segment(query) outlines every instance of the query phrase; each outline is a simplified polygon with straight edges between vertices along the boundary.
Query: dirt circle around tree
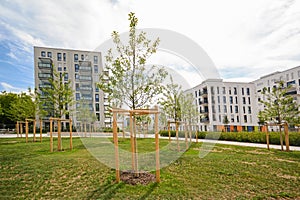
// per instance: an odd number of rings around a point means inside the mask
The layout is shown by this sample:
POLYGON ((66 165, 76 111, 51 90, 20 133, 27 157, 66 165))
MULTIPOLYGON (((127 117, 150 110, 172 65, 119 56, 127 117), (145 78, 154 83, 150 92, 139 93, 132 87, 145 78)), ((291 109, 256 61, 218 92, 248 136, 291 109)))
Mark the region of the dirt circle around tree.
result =
POLYGON ((137 185, 139 184, 144 185, 148 185, 150 183, 154 183, 156 180, 156 178, 154 174, 144 171, 142 171, 138 172, 138 177, 134 171, 121 171, 120 173, 120 177, 121 181, 127 184, 133 185, 137 185))

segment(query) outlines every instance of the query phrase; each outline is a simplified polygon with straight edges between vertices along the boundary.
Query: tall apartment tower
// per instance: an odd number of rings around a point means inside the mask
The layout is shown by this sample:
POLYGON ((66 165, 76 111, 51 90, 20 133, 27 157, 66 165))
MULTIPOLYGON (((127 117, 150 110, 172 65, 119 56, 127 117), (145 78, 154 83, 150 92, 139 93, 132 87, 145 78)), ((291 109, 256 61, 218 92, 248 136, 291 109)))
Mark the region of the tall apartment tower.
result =
POLYGON ((253 131, 258 128, 257 119, 257 113, 255 84, 253 83, 227 82, 223 82, 222 79, 209 79, 204 81, 200 84, 184 92, 189 93, 193 95, 195 102, 194 102, 202 116, 198 121, 199 131, 253 131), (227 118, 228 122, 227 124, 223 123, 225 118, 227 118))
MULTIPOLYGON (((82 126, 82 120, 79 113, 81 108, 82 102, 87 105, 90 112, 96 116, 96 126, 101 127, 105 126, 105 122, 109 121, 109 118, 105 118, 105 99, 103 92, 96 87, 96 83, 99 82, 99 76, 103 71, 101 52, 64 49, 40 47, 34 47, 34 60, 35 82, 35 86, 38 90, 49 85, 49 78, 53 76, 53 72, 54 70, 59 73, 66 73, 63 78, 65 82, 70 81, 72 90, 74 91, 74 105, 69 107, 74 126, 78 128, 82 126)), ((67 118, 70 116, 63 116, 67 118)))

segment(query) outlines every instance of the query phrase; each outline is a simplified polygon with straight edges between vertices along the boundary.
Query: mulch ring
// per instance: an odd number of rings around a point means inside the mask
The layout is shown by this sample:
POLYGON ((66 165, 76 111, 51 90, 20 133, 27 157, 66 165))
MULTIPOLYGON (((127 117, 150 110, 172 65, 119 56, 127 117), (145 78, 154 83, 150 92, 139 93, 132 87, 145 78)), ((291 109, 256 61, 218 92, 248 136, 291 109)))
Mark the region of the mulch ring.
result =
POLYGON ((142 171, 139 172, 137 177, 136 174, 132 171, 123 171, 120 173, 120 177, 121 181, 122 181, 127 184, 135 185, 139 184, 146 185, 148 184, 156 181, 155 175, 148 172, 142 171))

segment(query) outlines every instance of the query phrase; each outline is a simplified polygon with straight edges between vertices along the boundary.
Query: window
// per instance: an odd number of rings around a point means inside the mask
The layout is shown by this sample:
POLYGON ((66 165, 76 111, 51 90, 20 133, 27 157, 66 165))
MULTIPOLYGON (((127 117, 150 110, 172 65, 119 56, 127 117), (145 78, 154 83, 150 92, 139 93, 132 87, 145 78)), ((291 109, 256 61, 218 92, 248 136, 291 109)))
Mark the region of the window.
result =
POLYGON ((294 79, 294 73, 291 73, 291 79, 294 79))
POLYGON ((233 104, 233 97, 232 96, 228 97, 230 98, 229 102, 230 100, 230 104, 233 104))
POLYGON ((98 113, 96 113, 97 120, 100 121, 100 114, 98 113))
POLYGON ((94 56, 94 64, 97 64, 98 62, 98 56, 94 56))
POLYGON ((219 94, 219 87, 217 87, 217 94, 219 94))
POLYGON ((74 62, 77 62, 78 60, 78 54, 74 54, 74 62))
POLYGON ((57 60, 60 61, 62 60, 62 54, 61 53, 57 53, 57 60))
POLYGON ((202 99, 198 98, 198 104, 201 105, 201 100, 202 99))
POLYGON ((47 57, 52 58, 52 52, 47 52, 47 57))
POLYGON ((234 115, 231 115, 231 122, 234 123, 234 115))
POLYGON ((98 102, 99 102, 99 94, 95 94, 95 101, 98 102))
POLYGON ((242 95, 244 95, 244 88, 242 88, 242 95))
POLYGON ((248 103, 251 104, 250 97, 248 97, 248 103))
POLYGON ((195 97, 197 97, 197 91, 195 91, 195 97))
POLYGON ((64 71, 67 71, 67 69, 65 65, 64 66, 64 71))
POLYGON ((230 113, 233 113, 233 108, 231 104, 230 107, 230 113))
POLYGON ((238 106, 235 106, 235 113, 238 113, 238 106))
POLYGON ((237 120, 235 121, 239 122, 239 116, 237 116, 237 120))
POLYGON ((226 103, 226 96, 223 96, 223 103, 226 103))
POLYGON ((79 80, 79 74, 75 74, 75 79, 78 80, 79 80))
POLYGON ((99 89, 96 84, 95 88, 95 92, 99 92, 99 89))
POLYGON ((238 99, 239 98, 235 97, 235 103, 238 104, 238 99))
MULTIPOLYGON (((220 96, 218 96, 217 99, 218 99, 218 103, 220 103, 220 96)), ((300 79, 299 78, 299 80, 300 80, 300 79)))
POLYGON ((218 105, 218 110, 219 114, 221 111, 221 107, 222 106, 218 105))
POLYGON ((244 122, 247 123, 247 115, 244 115, 244 122))
POLYGON ((222 90, 223 94, 226 94, 226 89, 227 88, 223 87, 222 88, 223 92, 222 90))
POLYGON ((247 88, 247 95, 250 95, 250 88, 247 88))
POLYGON ((81 90, 80 89, 79 83, 77 83, 75 84, 76 90, 77 91, 81 90))
POLYGON ((298 77, 300 77, 300 69, 298 72, 298 77))
POLYGON ((286 74, 286 81, 290 80, 289 79, 289 74, 286 74))
POLYGON ((234 87, 234 95, 237 95, 237 89, 238 88, 234 87))
POLYGON ((229 87, 229 95, 231 95, 231 87, 229 87))
POLYGON ((245 115, 246 111, 245 106, 243 106, 243 112, 245 115))
POLYGON ((65 73, 64 77, 64 81, 68 81, 68 73, 65 73))
POLYGON ((224 113, 227 113, 227 107, 228 106, 224 105, 224 113))
POLYGON ((81 58, 82 62, 84 59, 84 55, 82 53, 81 58))
POLYGON ((211 90, 211 94, 214 94, 214 87, 212 85, 211 90))
POLYGON ((252 107, 248 106, 248 114, 251 114, 251 108, 252 107))
POLYGON ((79 70, 79 65, 77 64, 75 64, 75 72, 78 72, 79 70))
POLYGON ((215 113, 215 106, 212 106, 212 113, 215 113))
POLYGON ((46 52, 45 51, 41 51, 41 57, 46 57, 46 52))
POLYGON ((94 65, 94 73, 98 73, 98 65, 94 65))
POLYGON ((221 115, 219 115, 219 122, 222 122, 221 115))
POLYGON ((99 111, 99 104, 97 104, 99 103, 95 104, 96 111, 99 111))
POLYGON ((66 53, 63 53, 63 61, 66 61, 66 53))
POLYGON ((58 71, 62 71, 62 64, 60 62, 58 65, 58 71))
POLYGON ((80 93, 76 93, 76 100, 80 100, 80 93))

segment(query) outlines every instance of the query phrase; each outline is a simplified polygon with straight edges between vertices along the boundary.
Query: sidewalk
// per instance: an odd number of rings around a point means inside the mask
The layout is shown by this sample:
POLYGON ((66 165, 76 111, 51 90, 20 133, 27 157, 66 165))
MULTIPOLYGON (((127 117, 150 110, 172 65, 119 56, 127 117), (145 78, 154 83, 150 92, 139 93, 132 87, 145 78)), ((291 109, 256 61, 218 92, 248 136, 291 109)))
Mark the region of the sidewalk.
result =
MULTIPOLYGON (((266 150, 267 146, 266 144, 254 143, 239 142, 233 141, 214 140, 204 139, 198 139, 198 142, 209 143, 221 144, 232 145, 249 147, 264 148, 265 148, 266 150)), ((0 134, 0 138, 15 138, 18 136, 15 134, 0 134)), ((100 135, 98 134, 93 136, 100 137, 112 137, 112 134, 100 134, 102 135, 100 135)), ((290 146, 290 150, 293 151, 300 151, 300 147, 296 146, 290 146)), ((276 145, 270 144, 270 148, 273 149, 281 149, 281 147, 280 145, 276 145)), ((146 138, 154 138, 154 135, 152 134, 147 134, 146 138)), ((168 137, 164 137, 160 136, 160 139, 168 139, 168 137)), ((48 134, 42 134, 42 137, 50 137, 46 135, 48 134)), ((140 138, 144 138, 144 134, 140 134, 140 138)), ((33 134, 29 134, 28 137, 32 138, 33 136, 33 134)), ((36 134, 37 139, 40 136, 38 132, 38 134, 36 134)), ((24 134, 22 136, 25 140, 26 135, 24 134)), ((185 138, 179 138, 179 140, 185 140, 185 138)), ((177 139, 173 137, 170 139, 174 140, 177 139)), ((193 142, 196 142, 196 139, 192 139, 193 142)), ((76 136, 76 131, 74 135, 75 137, 78 137, 78 135, 76 136)), ((120 133, 118 137, 122 137, 120 133)), ((126 133, 126 137, 129 137, 128 133, 127 135, 126 133)), ((87 136, 89 136, 89 133, 87 133, 87 136)), ((284 148, 285 150, 285 145, 284 148)))

